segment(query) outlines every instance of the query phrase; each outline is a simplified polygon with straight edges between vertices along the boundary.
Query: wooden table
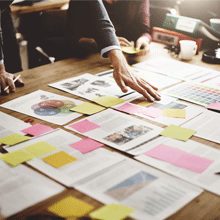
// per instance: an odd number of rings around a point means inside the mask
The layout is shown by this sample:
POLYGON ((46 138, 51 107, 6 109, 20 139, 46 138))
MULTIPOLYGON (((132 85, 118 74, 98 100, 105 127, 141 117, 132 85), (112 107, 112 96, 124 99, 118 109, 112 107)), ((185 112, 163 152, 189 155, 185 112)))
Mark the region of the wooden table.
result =
MULTIPOLYGON (((40 89, 52 92, 58 94, 70 97, 74 96, 47 86, 48 83, 56 82, 56 81, 88 72, 93 73, 97 73, 109 69, 110 65, 107 59, 100 59, 100 55, 97 54, 83 60, 75 59, 69 59, 57 62, 29 70, 21 72, 23 80, 25 81, 25 87, 17 89, 16 93, 0 97, 0 103, 3 103, 34 91, 40 89)), ((203 220, 201 219, 215 220, 220 219, 220 197, 206 191, 168 219, 171 220, 203 220)), ((66 189, 65 192, 58 195, 28 209, 8 219, 21 220, 30 215, 37 214, 47 214, 46 208, 56 200, 63 197, 65 195, 70 194, 82 199, 97 207, 101 206, 102 204, 91 198, 73 189, 66 189)), ((146 55, 143 59, 154 56, 160 56, 169 57, 167 51, 163 49, 163 46, 159 44, 153 44, 150 53, 146 55)), ((201 63, 201 54, 193 58, 194 59, 190 62, 218 70, 220 70, 220 65, 212 65, 201 63)), ((23 120, 29 119, 30 117, 23 114, 14 112, 0 107, 0 111, 4 112, 23 120)), ((200 142, 220 149, 220 145, 194 137, 193 139, 200 142)), ((48 125, 49 123, 34 119, 36 122, 40 122, 48 125)), ((58 127, 54 125, 50 125, 53 127, 58 127)))
POLYGON ((62 8, 64 6, 69 3, 69 0, 47 0, 45 1, 39 2, 32 4, 34 5, 29 6, 25 6, 11 5, 11 9, 12 13, 17 14, 24 14, 38 12, 47 10, 58 9, 62 8))

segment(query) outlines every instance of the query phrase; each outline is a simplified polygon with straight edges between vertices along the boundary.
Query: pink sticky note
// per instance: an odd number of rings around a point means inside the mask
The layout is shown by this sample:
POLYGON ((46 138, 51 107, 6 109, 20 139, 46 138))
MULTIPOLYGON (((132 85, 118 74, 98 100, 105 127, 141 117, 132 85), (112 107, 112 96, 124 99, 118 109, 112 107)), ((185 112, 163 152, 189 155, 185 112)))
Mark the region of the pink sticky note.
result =
POLYGON ((32 126, 22 130, 23 133, 28 134, 33 136, 37 136, 53 131, 54 129, 48 126, 41 124, 35 124, 32 126))
POLYGON ((99 128, 100 126, 86 119, 84 120, 83 120, 79 122, 69 125, 69 127, 70 127, 81 133, 85 133, 92 130, 99 128))
POLYGON ((175 165, 192 171, 197 173, 201 173, 206 170, 213 161, 206 158, 194 155, 187 153, 188 154, 184 154, 179 158, 180 159, 176 161, 175 165))
POLYGON ((178 150, 180 149, 173 148, 166 145, 161 144, 154 148, 149 151, 146 152, 145 155, 156 158, 157 159, 164 159, 162 160, 172 163, 170 162, 174 163, 176 160, 177 157, 178 159, 181 155, 183 153, 178 150))
POLYGON ((140 113, 147 116, 154 118, 160 117, 162 113, 160 109, 153 107, 146 107, 148 108, 145 107, 143 111, 139 112, 140 113))
POLYGON ((103 146, 103 144, 89 138, 85 138, 87 139, 83 139, 77 142, 70 145, 70 146, 84 154, 92 151, 103 146))
POLYGON ((218 102, 214 103, 213 103, 207 106, 208 109, 217 110, 215 111, 220 111, 220 103, 218 102))
POLYGON ((213 161, 206 158, 195 155, 192 154, 181 150, 176 148, 161 144, 157 146, 149 151, 146 152, 145 155, 161 160, 162 160, 178 167, 179 167, 190 170, 197 173, 201 173, 206 170, 213 161))
POLYGON ((138 111, 143 111, 144 108, 140 106, 130 103, 126 103, 122 105, 117 108, 120 112, 121 111, 131 114, 134 114, 140 112, 138 111))

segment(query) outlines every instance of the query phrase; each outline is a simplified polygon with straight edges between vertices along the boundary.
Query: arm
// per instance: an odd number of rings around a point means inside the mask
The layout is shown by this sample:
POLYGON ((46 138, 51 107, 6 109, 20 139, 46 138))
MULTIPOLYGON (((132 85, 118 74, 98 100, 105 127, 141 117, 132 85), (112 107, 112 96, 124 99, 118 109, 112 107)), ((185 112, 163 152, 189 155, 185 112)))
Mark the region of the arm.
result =
POLYGON ((142 0, 139 2, 137 2, 138 6, 138 8, 136 22, 137 34, 138 34, 136 42, 136 48, 139 49, 142 47, 146 49, 147 51, 149 48, 149 44, 151 40, 150 31, 150 12, 149 7, 150 9, 150 4, 149 0, 142 0))
POLYGON ((103 4, 101 0, 94 1, 90 1, 91 12, 93 13, 93 17, 94 19, 95 25, 94 25, 97 36, 96 37, 97 44, 102 48, 101 52, 103 56, 108 56, 113 66, 114 70, 113 75, 116 82, 123 92, 127 92, 127 86, 135 90, 140 93, 146 98, 150 101, 155 101, 153 99, 160 100, 160 95, 156 92, 157 88, 154 87, 148 83, 134 75, 131 70, 125 58, 120 49, 118 40, 115 34, 115 30, 111 22, 103 4))
MULTIPOLYGON (((0 3, 0 82, 1 94, 7 94, 10 92, 15 92, 15 85, 13 81, 13 80, 15 77, 14 75, 7 72, 6 72, 4 63, 3 46, 3 39, 2 34, 1 21, 2 23, 1 15, 4 10, 10 3, 10 1, 5 1, 0 3), (9 88, 5 90, 5 89, 8 85, 9 88)), ((18 86, 23 86, 23 82, 20 80, 17 81, 18 86)))

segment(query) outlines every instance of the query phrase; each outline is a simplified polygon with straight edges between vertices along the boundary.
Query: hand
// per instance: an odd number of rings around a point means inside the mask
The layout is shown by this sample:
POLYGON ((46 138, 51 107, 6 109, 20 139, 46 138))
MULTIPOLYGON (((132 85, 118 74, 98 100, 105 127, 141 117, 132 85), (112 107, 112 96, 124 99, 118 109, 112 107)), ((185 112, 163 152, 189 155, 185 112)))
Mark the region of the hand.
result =
POLYGON ((127 40, 126 38, 122 37, 117 37, 119 41, 121 47, 122 46, 127 47, 128 46, 132 46, 132 43, 127 40))
POLYGON ((18 79, 14 84, 13 80, 16 76, 5 71, 5 69, 4 64, 0 64, 0 82, 1 94, 9 94, 11 92, 15 92, 17 86, 18 87, 24 86, 24 84, 21 79, 18 79), (9 87, 6 91, 5 89, 8 85, 9 87))
POLYGON ((147 100, 152 102, 155 100, 160 100, 160 96, 157 92, 158 89, 144 80, 133 74, 124 56, 120 50, 111 50, 108 54, 114 69, 113 76, 116 82, 123 92, 127 92, 128 90, 127 86, 138 92, 144 96, 147 100))
POLYGON ((146 51, 150 50, 149 49, 150 40, 149 39, 147 36, 142 36, 138 38, 136 42, 136 50, 144 49, 146 51))

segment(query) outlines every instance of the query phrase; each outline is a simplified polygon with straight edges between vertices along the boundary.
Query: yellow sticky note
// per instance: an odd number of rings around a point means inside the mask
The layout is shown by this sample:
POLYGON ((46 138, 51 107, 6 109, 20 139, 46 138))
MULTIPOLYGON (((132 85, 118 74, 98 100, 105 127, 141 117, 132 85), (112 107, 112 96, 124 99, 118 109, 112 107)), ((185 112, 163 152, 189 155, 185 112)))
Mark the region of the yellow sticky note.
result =
POLYGON ((95 102, 105 107, 111 107, 121 103, 126 102, 122 99, 117 97, 111 96, 103 96, 98 98, 97 98, 93 100, 95 102))
POLYGON ((47 157, 43 158, 43 161, 56 168, 58 168, 72 162, 76 160, 76 158, 75 158, 63 151, 60 151, 60 152, 53 154, 47 157))
POLYGON ((101 207, 101 208, 96 210, 91 213, 90 212, 90 217, 95 218, 93 219, 108 220, 120 220, 126 218, 129 214, 133 212, 133 209, 130 208, 120 204, 112 204, 101 207))
POLYGON ((101 106, 91 103, 87 102, 85 102, 81 104, 74 107, 69 110, 77 112, 84 114, 91 115, 101 111, 105 110, 105 108, 101 106))
POLYGON ((87 203, 79 199, 75 198, 71 196, 68 196, 63 199, 48 207, 48 211, 49 211, 61 217, 67 218, 68 217, 81 217, 85 215, 95 208, 94 207, 87 203))
POLYGON ((25 141, 30 139, 31 138, 20 134, 12 134, 5 137, 1 138, 0 139, 0 143, 7 145, 10 145, 11 146, 25 141))
POLYGON ((185 118, 186 116, 186 110, 184 109, 164 109, 163 111, 163 115, 167 117, 180 118, 185 118))
POLYGON ((3 157, 3 154, 1 152, 0 154, 0 159, 4 158, 3 157))
POLYGON ((43 155, 51 152, 57 150, 57 148, 51 145, 46 142, 45 142, 41 141, 43 142, 38 142, 34 144, 27 146, 29 147, 24 148, 24 150, 30 153, 36 157, 38 157, 43 156, 43 155))
POLYGON ((22 163, 32 159, 35 157, 29 153, 22 150, 19 150, 9 153, 3 155, 2 159, 9 164, 13 166, 16 166, 22 163))
POLYGON ((186 141, 194 134, 197 132, 191 129, 183 128, 179 126, 173 125, 169 125, 171 126, 166 127, 160 134, 163 136, 179 140, 186 141))

